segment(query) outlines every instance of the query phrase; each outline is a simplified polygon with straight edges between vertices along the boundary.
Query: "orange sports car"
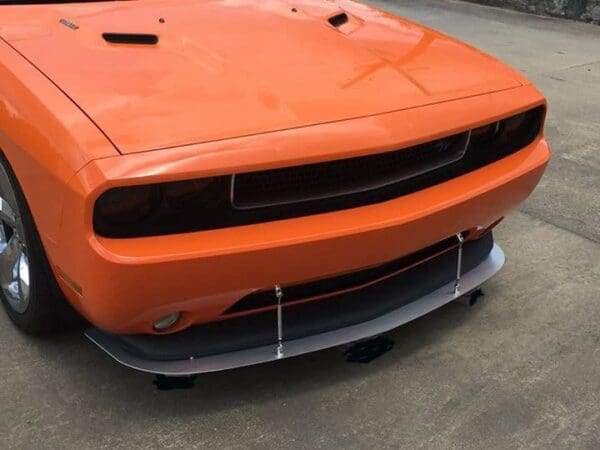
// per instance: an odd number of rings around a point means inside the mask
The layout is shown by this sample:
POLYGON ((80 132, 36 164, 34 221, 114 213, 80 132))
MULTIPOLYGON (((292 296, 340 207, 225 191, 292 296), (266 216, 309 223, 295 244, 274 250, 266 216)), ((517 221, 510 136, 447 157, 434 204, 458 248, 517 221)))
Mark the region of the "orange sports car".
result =
POLYGON ((77 2, 0 0, 0 296, 9 317, 24 332, 39 333, 63 327, 76 312, 91 323, 86 336, 121 363, 150 373, 188 375, 275 360, 375 336, 472 292, 503 266, 504 255, 492 239, 492 228, 532 192, 549 162, 550 149, 543 135, 546 100, 523 76, 489 56, 447 36, 369 6, 347 0, 148 0, 77 2))

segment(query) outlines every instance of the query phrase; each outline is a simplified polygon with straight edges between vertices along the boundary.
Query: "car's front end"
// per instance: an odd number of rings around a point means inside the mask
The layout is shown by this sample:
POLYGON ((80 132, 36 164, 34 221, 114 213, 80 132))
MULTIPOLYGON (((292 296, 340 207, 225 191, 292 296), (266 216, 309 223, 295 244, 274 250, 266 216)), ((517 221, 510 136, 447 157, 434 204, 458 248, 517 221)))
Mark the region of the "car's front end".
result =
MULTIPOLYGON (((549 158, 549 149, 541 130, 546 108, 542 96, 531 86, 515 90, 384 115, 166 151, 102 159, 89 164, 73 179, 63 216, 65 264, 58 267, 59 278, 75 306, 98 327, 113 334, 169 334, 219 321, 227 339, 227 324, 245 327, 250 337, 261 334, 251 327, 257 317, 265 319, 260 328, 273 336, 277 330, 275 285, 282 288, 285 316, 314 302, 315 314, 304 318, 310 324, 326 315, 328 323, 318 334, 370 320, 356 313, 376 300, 371 293, 361 303, 345 306, 338 296, 353 290, 357 292, 397 276, 416 265, 450 253, 456 265, 459 232, 469 243, 484 239, 499 220, 529 196, 542 175, 549 158), (442 141, 461 148, 453 159, 441 162, 436 149, 442 141), (320 302, 332 298, 339 302, 337 315, 318 307, 320 302), (306 155, 315 142, 335 155, 306 155), (270 178, 287 181, 285 189, 263 188, 270 178), (260 149, 264 146, 278 148, 277 161, 260 149), (413 151, 419 152, 418 164, 401 158, 413 151), (336 190, 331 191, 331 178, 348 175, 335 181, 336 190), (165 329, 160 326, 162 319, 173 317, 165 329), (406 167, 418 168, 419 174, 405 173, 406 167), (503 104, 490 115, 489 104, 503 104), (107 202, 106 195, 116 195, 119 201, 107 202), (290 170, 281 179, 280 167, 290 170), (85 221, 72 221, 68 217, 84 217, 85 221), (240 183, 246 173, 254 177, 240 183), (356 316, 347 323, 346 313, 356 316), (352 279, 339 279, 351 273, 352 279)), ((443 268, 442 285, 456 281, 456 266, 443 268)), ((397 299, 379 313, 386 313, 405 305, 400 295, 405 287, 398 287, 397 299)), ((440 269, 434 269, 425 283, 431 293, 442 286, 434 281, 440 269)), ((490 246, 473 261, 471 269, 484 262, 492 250, 490 246)), ((295 325, 291 317, 284 319, 284 339, 295 325)), ((244 350, 253 340, 231 336, 244 350)), ((202 356, 203 345, 191 356, 202 356)), ((216 331, 211 341, 224 338, 216 331)), ((315 335, 309 326, 305 335, 315 335)), ((456 297, 452 290, 446 301, 456 297)))
POLYGON ((140 370, 176 375, 223 369, 301 354, 382 333, 474 290, 502 266, 503 252, 492 242, 492 227, 527 198, 541 178, 551 154, 542 130, 547 106, 542 95, 521 76, 492 59, 450 38, 352 2, 291 5, 281 1, 224 6, 215 2, 145 2, 140 20, 138 2, 117 2, 102 15, 87 16, 85 4, 51 10, 45 17, 53 20, 69 13, 67 22, 57 20, 45 41, 21 39, 18 30, 3 31, 7 41, 67 93, 116 151, 89 158, 61 181, 55 236, 44 240, 54 275, 67 299, 93 326, 87 335, 117 359, 140 370), (79 72, 64 69, 65 59, 85 53, 79 72), (213 18, 203 31, 193 27, 195 16, 213 18), (52 43, 65 48, 64 54, 50 56, 45 52, 52 43), (118 18, 120 34, 101 34, 118 18), (262 20, 267 20, 280 42, 265 32, 262 20), (122 34, 127 25, 138 34, 122 34), (242 35, 250 37, 239 49, 242 35))

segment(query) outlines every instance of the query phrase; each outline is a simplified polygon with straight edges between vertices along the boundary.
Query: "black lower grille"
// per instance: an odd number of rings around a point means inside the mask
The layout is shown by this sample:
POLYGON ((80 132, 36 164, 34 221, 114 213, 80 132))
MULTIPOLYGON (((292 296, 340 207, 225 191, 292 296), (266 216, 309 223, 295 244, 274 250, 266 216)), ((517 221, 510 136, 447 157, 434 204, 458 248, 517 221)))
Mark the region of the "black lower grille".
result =
MULTIPOLYGON (((283 305, 301 300, 332 295, 346 290, 355 289, 373 282, 384 279, 412 266, 458 246, 458 241, 456 237, 450 237, 433 245, 385 264, 342 275, 284 287, 285 295, 282 300, 283 305)), ((275 306, 277 302, 273 290, 257 292, 246 296, 232 306, 224 313, 225 315, 275 306)), ((463 236, 468 238, 468 233, 464 232, 463 236)))

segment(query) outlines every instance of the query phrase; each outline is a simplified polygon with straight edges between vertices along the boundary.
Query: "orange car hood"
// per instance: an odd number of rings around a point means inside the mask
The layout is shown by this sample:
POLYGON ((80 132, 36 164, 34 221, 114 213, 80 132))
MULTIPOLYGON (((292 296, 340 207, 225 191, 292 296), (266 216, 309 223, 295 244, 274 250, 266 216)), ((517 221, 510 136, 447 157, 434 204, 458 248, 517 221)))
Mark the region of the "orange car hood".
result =
POLYGON ((26 6, 0 6, 0 36, 46 75, 90 117, 123 154, 229 138, 377 114, 512 88, 522 84, 517 74, 492 58, 454 40, 409 22, 354 2, 298 1, 291 4, 281 0, 138 0, 113 2, 26 6), (110 44, 101 37, 105 32, 126 33, 154 33, 160 38, 157 45, 110 44), (336 29, 327 20, 344 10, 349 20, 336 29))

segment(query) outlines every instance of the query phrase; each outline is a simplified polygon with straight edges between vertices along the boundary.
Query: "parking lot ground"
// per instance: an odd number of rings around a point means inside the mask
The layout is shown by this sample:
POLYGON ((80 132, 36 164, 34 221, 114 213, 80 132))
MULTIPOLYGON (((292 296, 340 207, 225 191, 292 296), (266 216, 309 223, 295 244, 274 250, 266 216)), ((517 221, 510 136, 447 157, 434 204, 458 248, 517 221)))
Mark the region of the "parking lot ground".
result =
POLYGON ((523 207, 503 222, 495 235, 507 254, 507 266, 485 286, 486 297, 472 309, 454 303, 388 334, 396 342, 393 350, 368 365, 348 364, 336 349, 270 364, 198 377, 194 390, 163 392, 155 390, 150 376, 131 371, 113 362, 76 332, 50 340, 31 339, 15 331, 4 314, 0 314, 0 448, 196 448, 200 447, 349 448, 503 448, 526 447, 551 448, 599 448, 600 440, 600 27, 534 16, 458 2, 417 0, 370 2, 468 41, 526 73, 546 94, 550 103, 547 132, 554 149, 554 158, 539 188, 523 207))

